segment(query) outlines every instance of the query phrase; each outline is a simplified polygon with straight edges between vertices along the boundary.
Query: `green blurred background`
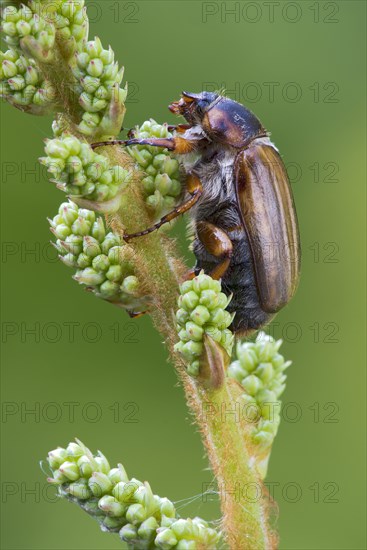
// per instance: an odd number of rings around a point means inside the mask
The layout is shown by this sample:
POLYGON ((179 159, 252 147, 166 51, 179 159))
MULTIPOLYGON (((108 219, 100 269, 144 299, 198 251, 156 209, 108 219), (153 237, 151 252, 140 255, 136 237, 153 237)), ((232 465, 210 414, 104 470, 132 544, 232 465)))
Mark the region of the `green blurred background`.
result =
MULTIPOLYGON (((365 1, 318 2, 232 2, 158 1, 120 2, 105 0, 90 3, 91 32, 113 47, 130 84, 126 129, 151 117, 162 122, 175 120, 165 107, 184 90, 195 91, 225 87, 229 95, 250 107, 266 125, 289 167, 299 217, 303 249, 302 281, 295 299, 277 318, 271 329, 276 337, 284 337, 283 354, 293 360, 284 397, 285 415, 272 454, 268 478, 279 506, 278 524, 282 549, 366 549, 364 534, 365 365, 364 358, 364 141, 365 1)), ((212 479, 198 434, 191 424, 182 393, 159 336, 145 317, 132 323, 122 312, 84 292, 71 278, 71 271, 57 261, 48 243, 50 237, 45 216, 53 216, 64 197, 48 180, 36 160, 42 153, 42 139, 50 136, 50 120, 26 116, 2 103, 1 107, 2 195, 2 424, 2 544, 4 549, 121 549, 117 536, 103 534, 88 516, 65 502, 56 500, 54 489, 48 489, 38 463, 49 450, 77 436, 93 449, 100 448, 114 464, 121 460, 131 476, 149 480, 155 492, 177 501, 188 498, 188 504, 179 510, 184 515, 199 514, 208 519, 219 519, 218 500, 204 502, 201 493, 212 479)), ((175 229, 185 250, 184 221, 175 229)))

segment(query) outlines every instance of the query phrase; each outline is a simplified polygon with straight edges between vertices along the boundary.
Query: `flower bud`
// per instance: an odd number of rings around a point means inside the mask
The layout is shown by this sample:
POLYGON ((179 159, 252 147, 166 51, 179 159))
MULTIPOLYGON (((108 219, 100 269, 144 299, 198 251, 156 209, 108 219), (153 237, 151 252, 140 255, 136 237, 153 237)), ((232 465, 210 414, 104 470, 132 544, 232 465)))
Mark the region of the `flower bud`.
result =
POLYGON ((115 532, 120 530, 121 528, 126 522, 123 516, 118 517, 106 516, 103 521, 102 526, 102 530, 106 530, 111 532, 115 532))
POLYGON ((222 331, 214 324, 207 324, 205 329, 205 333, 211 337, 215 342, 221 342, 222 336, 222 331))
POLYGON ((106 474, 107 475, 110 471, 110 466, 108 461, 104 455, 99 451, 98 452, 98 456, 94 458, 97 465, 99 471, 106 474))
POLYGON ((48 140, 45 147, 45 151, 47 155, 56 158, 58 157, 64 159, 64 160, 68 158, 69 154, 68 148, 64 146, 63 142, 59 139, 55 139, 53 140, 48 140))
POLYGON ((242 380, 242 385, 249 395, 255 396, 259 390, 263 389, 263 385, 261 381, 257 376, 253 375, 248 376, 242 380))
POLYGON ((119 265, 111 265, 106 274, 107 279, 113 282, 117 282, 120 281, 122 274, 122 267, 119 265))
POLYGON ((83 455, 78 460, 77 464, 81 474, 83 477, 88 478, 92 475, 93 471, 93 465, 91 461, 87 456, 83 455))
POLYGON ((247 372, 242 366, 239 360, 234 360, 231 364, 229 368, 230 377, 240 382, 246 377, 248 373, 247 372))
POLYGON ((72 442, 67 446, 66 451, 68 456, 71 457, 79 457, 83 455, 83 450, 81 446, 78 443, 72 442))
POLYGON ((92 494, 86 482, 86 480, 79 480, 79 481, 72 483, 66 488, 66 492, 70 495, 80 500, 87 500, 91 498, 92 494))
POLYGON ((198 295, 193 291, 189 291, 187 292, 183 291, 181 292, 185 292, 182 296, 181 300, 180 301, 180 306, 187 311, 193 310, 199 302, 200 299, 198 295))
POLYGON ((50 467, 54 470, 58 469, 60 465, 64 462, 67 456, 67 454, 66 450, 60 447, 48 453, 48 460, 50 467))
POLYGON ((68 479, 72 481, 74 481, 80 478, 80 473, 78 467, 74 462, 66 461, 60 466, 59 471, 68 479))
POLYGON ((99 254, 93 259, 92 264, 93 269, 97 271, 106 271, 109 269, 110 265, 107 255, 99 254))
POLYGON ((105 512, 109 515, 113 517, 120 517, 124 515, 126 508, 121 502, 117 501, 113 496, 105 495, 100 499, 98 504, 99 508, 105 512))
POLYGON ((211 318, 211 315, 208 310, 205 306, 199 305, 192 312, 190 316, 191 318, 194 322, 195 323, 201 327, 202 326, 211 318))
POLYGON ((132 275, 125 277, 120 287, 122 292, 128 295, 137 295, 139 291, 139 281, 137 277, 132 275))
POLYGON ((189 359, 198 357, 202 354, 203 346, 202 342, 197 342, 190 340, 189 341, 185 343, 182 349, 182 355, 189 359))
POLYGON ((176 546, 178 541, 171 529, 167 528, 168 529, 164 529, 160 530, 160 531, 155 539, 155 545, 159 548, 163 550, 168 550, 176 546))
POLYGON ((8 21, 10 22, 6 22, 2 23, 2 30, 6 36, 7 35, 9 37, 15 37, 17 34, 17 29, 15 23, 12 21, 8 21))
POLYGON ((37 85, 39 80, 39 76, 38 72, 34 67, 30 66, 28 66, 24 77, 27 85, 37 85))
POLYGON ((141 525, 138 530, 138 534, 141 539, 145 540, 152 541, 156 534, 156 530, 159 528, 159 524, 156 518, 152 517, 146 519, 141 525))
POLYGON ((116 484, 112 492, 113 496, 121 502, 127 503, 131 501, 132 497, 138 488, 138 486, 136 483, 129 481, 126 482, 122 481, 116 484))
POLYGON ((112 483, 106 474, 99 472, 93 472, 93 473, 88 482, 89 487, 91 490, 94 496, 99 497, 99 498, 108 493, 113 487, 112 483))
POLYGON ((9 78, 14 77, 18 73, 18 69, 15 63, 5 60, 2 63, 2 68, 3 74, 5 78, 9 78))
POLYGON ((198 360, 194 360, 188 365, 187 370, 188 374, 191 376, 195 377, 199 376, 200 370, 200 361, 198 360))
POLYGON ((78 211, 71 207, 70 203, 64 203, 62 206, 62 211, 59 210, 60 214, 62 217, 65 224, 69 226, 73 224, 74 222, 78 217, 78 211))
POLYGON ((80 284, 84 284, 90 286, 95 286, 103 283, 104 279, 104 274, 97 272, 93 269, 88 267, 78 272, 74 277, 80 284))
POLYGON ((9 87, 10 85, 11 90, 16 91, 22 90, 26 85, 25 79, 21 76, 16 76, 14 77, 9 79, 8 81, 9 87))
POLYGON ((126 515, 126 519, 131 523, 135 524, 139 524, 143 522, 147 517, 147 511, 145 507, 143 505, 139 504, 131 504, 127 510, 126 515))
POLYGON ((55 470, 53 473, 53 478, 52 482, 53 482, 60 485, 63 484, 68 481, 68 478, 59 470, 55 470))
POLYGON ((260 363, 260 364, 256 369, 255 373, 257 377, 258 377, 262 380, 264 384, 266 384, 270 383, 274 376, 274 371, 273 367, 271 363, 260 363))
POLYGON ((56 237, 63 240, 72 233, 70 227, 65 224, 61 224, 57 226, 53 231, 56 237))
POLYGON ((169 499, 164 497, 160 499, 160 508, 161 514, 169 518, 171 518, 175 517, 176 512, 173 504, 169 499))
POLYGON ((211 310, 215 309, 218 305, 219 299, 218 293, 211 289, 205 289, 201 291, 200 302, 200 304, 206 307, 210 310, 211 310))
POLYGON ((187 322, 186 325, 186 331, 188 335, 189 339, 194 340, 192 341, 198 342, 202 341, 203 335, 203 331, 202 327, 197 324, 193 322, 187 322))
POLYGON ((138 535, 137 530, 135 526, 131 524, 127 524, 119 531, 119 535, 122 541, 127 542, 133 542, 138 539, 138 535))
POLYGON ((10 5, 3 8, 2 17, 3 21, 6 22, 17 22, 20 16, 19 12, 15 6, 10 5))
MULTIPOLYGON (((77 267, 81 269, 84 269, 91 266, 92 261, 91 257, 87 256, 84 252, 78 255, 76 262, 77 267)), ((65 259, 67 257, 64 257, 64 261, 65 259)))
POLYGON ((108 475, 110 479, 113 484, 117 484, 120 482, 128 482, 128 478, 127 474, 125 470, 121 464, 118 464, 120 465, 116 468, 111 469, 108 475))
POLYGON ((91 258, 95 258, 97 255, 101 254, 101 251, 98 240, 94 238, 89 235, 86 235, 83 239, 83 250, 84 254, 91 258))

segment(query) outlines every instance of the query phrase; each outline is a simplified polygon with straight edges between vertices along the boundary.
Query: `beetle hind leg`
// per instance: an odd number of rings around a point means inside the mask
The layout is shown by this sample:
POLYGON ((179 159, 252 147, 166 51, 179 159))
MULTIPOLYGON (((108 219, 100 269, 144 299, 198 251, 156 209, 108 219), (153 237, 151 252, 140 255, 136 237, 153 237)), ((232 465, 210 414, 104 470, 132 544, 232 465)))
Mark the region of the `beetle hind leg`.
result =
POLYGON ((230 238, 226 232, 209 222, 202 221, 197 223, 197 236, 205 248, 207 252, 220 260, 217 266, 210 272, 210 276, 214 279, 221 279, 225 274, 230 264, 233 251, 233 246, 230 238))
POLYGON ((132 239, 147 235, 152 232, 158 230, 162 225, 171 221, 191 209, 199 199, 202 193, 202 186, 199 179, 196 175, 192 174, 188 176, 186 183, 186 189, 190 196, 186 201, 176 207, 170 212, 164 216, 154 225, 148 228, 138 232, 124 235, 124 239, 127 243, 132 239))

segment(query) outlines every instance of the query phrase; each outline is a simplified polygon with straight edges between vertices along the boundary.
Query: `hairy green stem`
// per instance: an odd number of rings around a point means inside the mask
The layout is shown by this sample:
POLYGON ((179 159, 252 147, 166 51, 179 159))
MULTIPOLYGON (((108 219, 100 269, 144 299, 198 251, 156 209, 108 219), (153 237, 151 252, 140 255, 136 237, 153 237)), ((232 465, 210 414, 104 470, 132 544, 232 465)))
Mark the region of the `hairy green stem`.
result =
MULTIPOLYGON (((63 109, 65 115, 68 119, 73 132, 75 134, 80 138, 81 134, 76 131, 76 126, 80 121, 83 112, 78 102, 79 94, 77 88, 77 83, 70 69, 69 64, 61 54, 59 48, 55 48, 56 56, 56 60, 51 63, 38 63, 38 65, 46 79, 51 83, 55 83, 55 87, 57 96, 56 101, 63 109)), ((56 45, 60 39, 56 37, 56 45)))
MULTIPOLYGON (((150 312, 156 327, 165 337, 166 342, 171 352, 177 337, 173 320, 177 304, 178 290, 178 281, 173 268, 169 264, 165 248, 157 231, 146 236, 134 239, 129 243, 142 261, 140 267, 143 272, 146 290, 153 302, 150 312)), ((128 233, 135 232, 147 228, 152 224, 152 220, 148 213, 141 191, 141 186, 138 173, 133 181, 124 192, 122 203, 118 212, 114 218, 118 220, 118 226, 128 233)), ((130 157, 119 147, 111 146, 99 150, 115 164, 125 167, 132 162, 130 157)))
POLYGON ((246 428, 241 421, 240 410, 236 401, 236 394, 237 388, 227 380, 220 390, 213 392, 198 392, 201 406, 203 411, 207 444, 216 476, 222 505, 224 527, 231 548, 262 549, 273 547, 273 538, 268 526, 267 506, 263 496, 263 485, 256 467, 256 462, 251 458, 244 432, 246 428))

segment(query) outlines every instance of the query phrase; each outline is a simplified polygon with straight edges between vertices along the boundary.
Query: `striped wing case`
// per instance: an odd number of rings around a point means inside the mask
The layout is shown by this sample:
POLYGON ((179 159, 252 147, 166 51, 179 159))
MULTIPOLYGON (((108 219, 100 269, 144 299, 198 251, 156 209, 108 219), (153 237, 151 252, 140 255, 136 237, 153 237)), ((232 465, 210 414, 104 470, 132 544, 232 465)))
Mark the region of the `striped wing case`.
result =
POLYGON ((235 173, 237 200, 251 249, 259 298, 263 310, 270 313, 275 313, 287 304, 294 294, 298 284, 300 269, 300 244, 297 217, 292 194, 287 173, 281 158, 275 148, 270 145, 252 143, 247 149, 243 150, 237 155, 235 165, 235 173))

